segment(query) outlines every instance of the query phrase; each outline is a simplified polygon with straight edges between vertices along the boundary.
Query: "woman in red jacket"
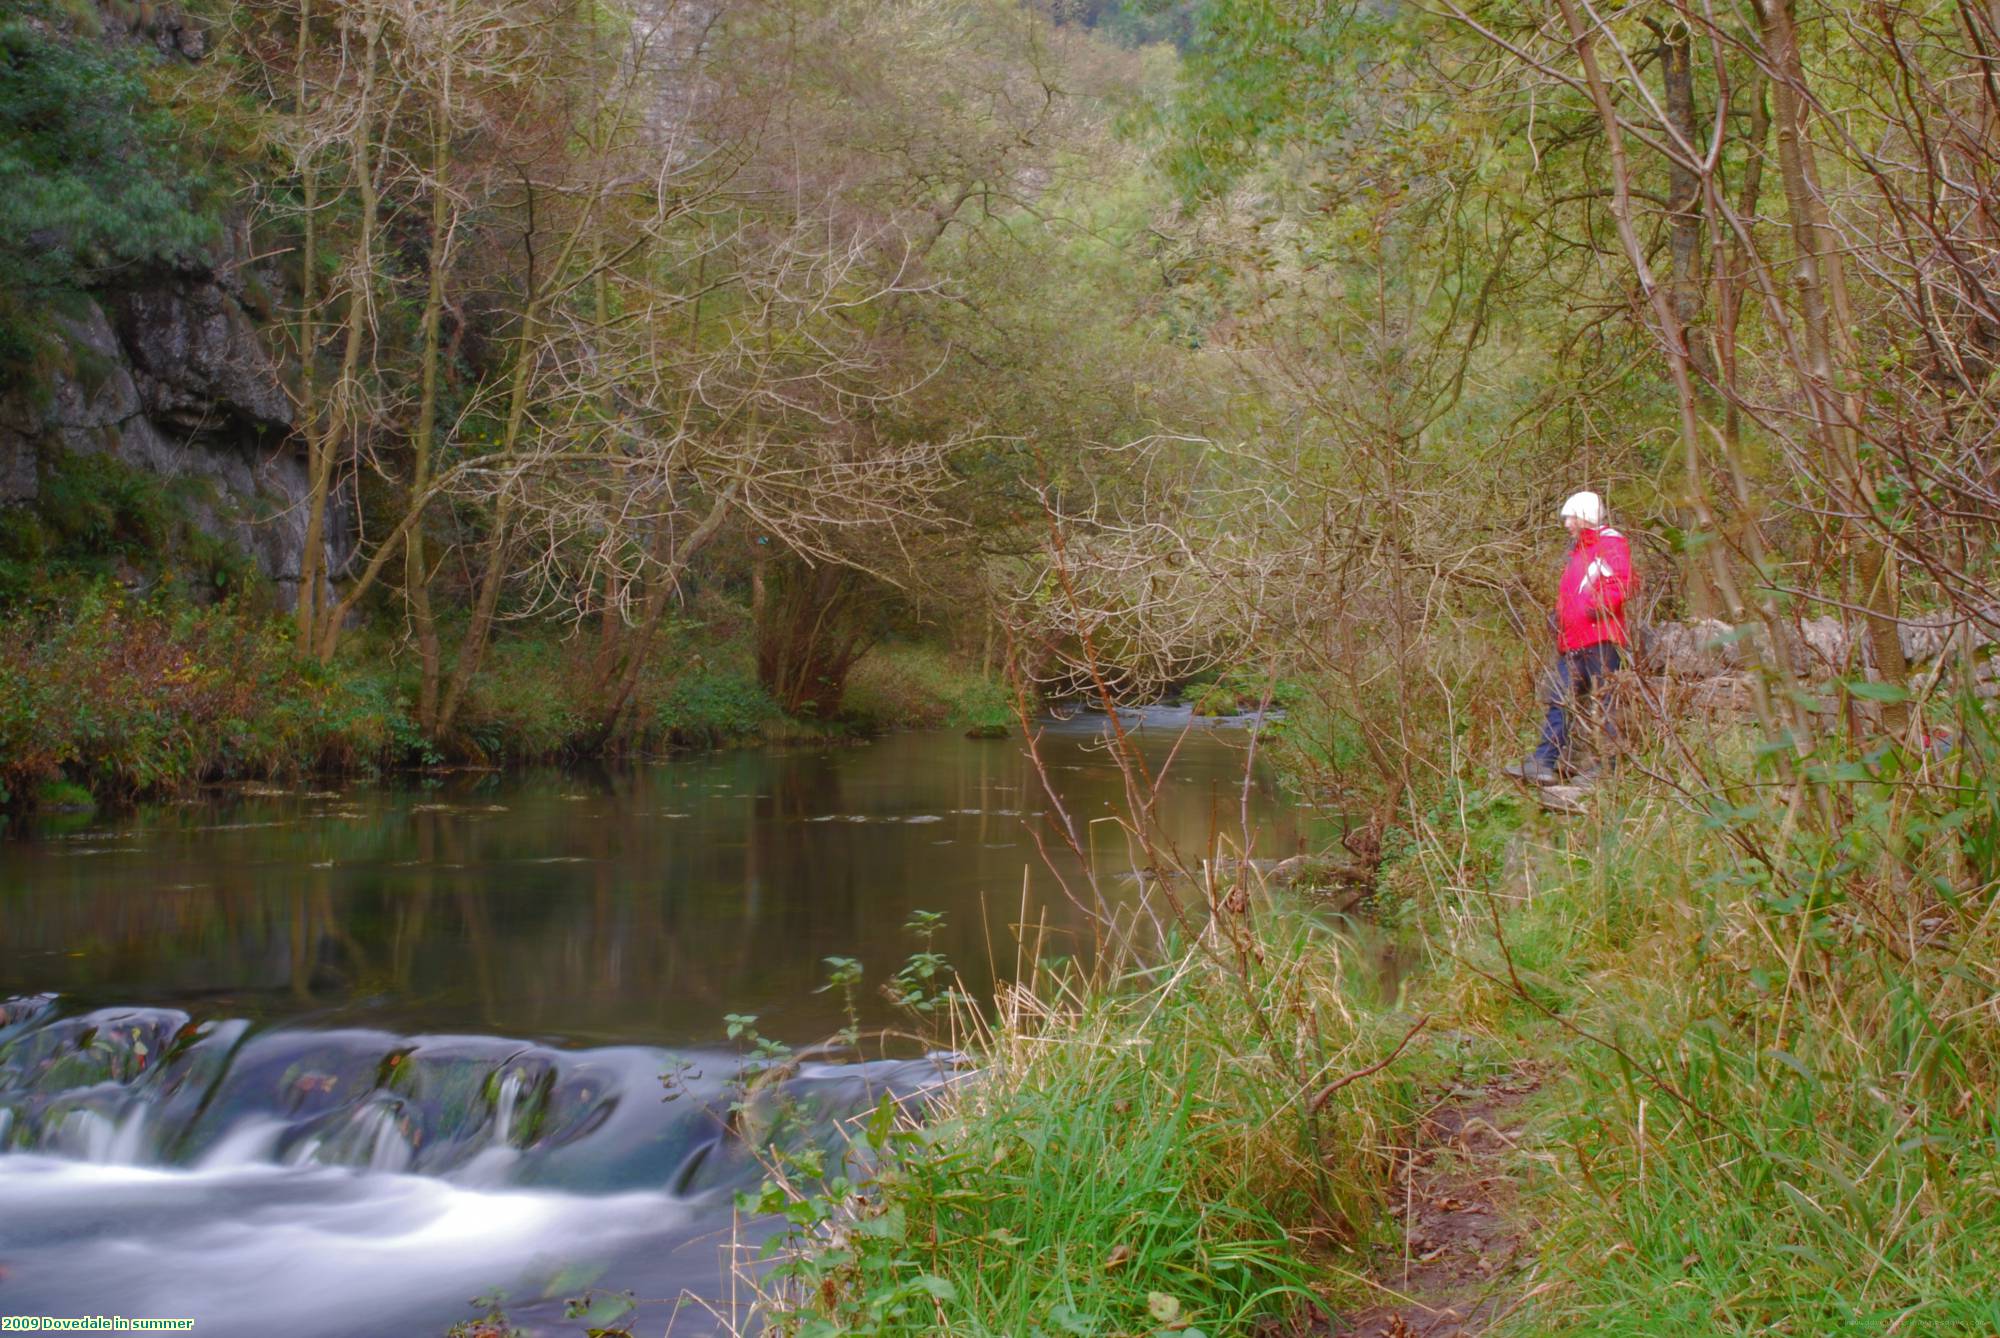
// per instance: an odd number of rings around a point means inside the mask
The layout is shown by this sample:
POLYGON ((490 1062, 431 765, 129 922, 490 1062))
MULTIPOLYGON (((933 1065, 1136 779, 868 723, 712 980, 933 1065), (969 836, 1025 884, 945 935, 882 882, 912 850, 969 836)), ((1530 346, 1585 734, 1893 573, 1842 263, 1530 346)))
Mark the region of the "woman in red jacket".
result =
MULTIPOLYGON (((1628 540, 1604 523, 1604 503, 1595 492, 1574 493, 1563 505, 1560 515, 1575 540, 1562 578, 1556 608, 1559 658, 1545 685, 1547 712, 1539 747, 1525 763, 1505 767, 1506 773, 1534 784, 1553 785, 1570 774, 1571 715, 1621 666, 1621 649, 1629 645, 1623 608, 1635 585, 1628 540)), ((1615 738, 1608 716, 1605 725, 1607 742, 1615 738)))

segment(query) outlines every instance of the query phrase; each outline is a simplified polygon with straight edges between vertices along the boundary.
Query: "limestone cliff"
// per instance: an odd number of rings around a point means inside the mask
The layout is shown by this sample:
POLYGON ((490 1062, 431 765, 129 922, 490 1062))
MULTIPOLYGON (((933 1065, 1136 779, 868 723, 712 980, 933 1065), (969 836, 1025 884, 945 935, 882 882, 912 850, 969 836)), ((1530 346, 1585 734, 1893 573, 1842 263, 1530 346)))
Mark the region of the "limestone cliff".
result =
MULTIPOLYGON (((247 237, 237 228, 215 256, 82 301, 70 311, 50 313, 68 355, 50 359, 37 381, 0 395, 0 504, 32 504, 45 471, 65 452, 102 453, 164 477, 206 480, 189 518, 201 531, 238 547, 273 584, 282 607, 295 602, 306 528, 307 472, 281 353, 257 310, 270 279, 246 265, 247 237)), ((351 545, 351 518, 338 507, 329 527, 328 567, 336 571, 351 545)))
MULTIPOLYGON (((0 367, 0 508, 36 508, 36 522, 54 517, 77 456, 107 456, 168 483, 160 491, 192 531, 240 551, 273 586, 280 605, 295 603, 306 527, 307 477, 281 329, 286 283, 272 260, 259 258, 246 216, 221 220, 202 243, 173 242, 175 212, 207 215, 195 192, 171 206, 160 204, 178 160, 146 147, 174 130, 135 79, 134 70, 186 68, 207 58, 211 43, 203 21, 171 4, 131 6, 104 0, 96 5, 30 5, 11 29, 14 103, 36 115, 12 164, 55 162, 65 175, 56 197, 90 201, 79 216, 50 205, 30 217, 48 225, 11 237, 0 302, 17 342, 33 347, 0 367), (133 178, 155 189, 128 196, 120 188, 133 178)), ((328 519, 328 568, 337 572, 351 545, 352 516, 336 502, 328 519)), ((175 574, 176 553, 160 552, 160 574, 175 574)), ((15 562, 38 560, 31 544, 12 553, 15 562)))

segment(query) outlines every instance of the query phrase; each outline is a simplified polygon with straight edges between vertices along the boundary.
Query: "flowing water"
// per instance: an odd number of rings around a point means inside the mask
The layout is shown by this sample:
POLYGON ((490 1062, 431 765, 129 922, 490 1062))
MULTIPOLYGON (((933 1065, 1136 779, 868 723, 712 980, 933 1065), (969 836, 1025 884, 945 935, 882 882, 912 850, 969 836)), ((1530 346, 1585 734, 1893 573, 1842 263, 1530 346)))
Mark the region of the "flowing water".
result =
MULTIPOLYGON (((765 1229, 735 1220, 732 1196, 758 1173, 726 1126, 741 1060, 722 1043, 725 1015, 756 1014, 758 1030, 803 1048, 847 1024, 840 992, 824 990, 827 957, 859 958, 869 979, 857 998, 866 1028, 904 1023, 876 988, 920 943, 904 925, 920 909, 944 916, 932 939, 977 999, 1039 956, 1087 956, 1094 948, 1077 861, 1056 851, 1048 800, 1019 743, 906 733, 855 746, 734 752, 612 772, 458 775, 433 783, 319 791, 252 788, 65 831, 47 824, 0 847, 0 1021, 0 1314, 189 1317, 200 1335, 442 1335, 478 1295, 505 1292, 510 1319, 532 1333, 581 1333, 564 1303, 594 1287, 640 1298, 634 1332, 715 1333, 733 1309, 729 1251, 765 1229)), ((1131 720, 1154 768, 1165 766, 1160 826, 1190 850, 1242 827, 1247 730, 1155 709, 1131 720)), ((1138 896, 1126 839, 1110 816, 1124 807, 1123 777, 1102 747, 1103 717, 1050 723, 1041 757, 1114 900, 1138 896)), ((807 1062, 784 1081, 783 1097, 823 1139, 838 1119, 952 1079, 951 1062, 904 1041, 862 1062, 807 1062)), ((1311 833, 1259 776, 1247 796, 1259 853, 1288 854, 1311 833)))

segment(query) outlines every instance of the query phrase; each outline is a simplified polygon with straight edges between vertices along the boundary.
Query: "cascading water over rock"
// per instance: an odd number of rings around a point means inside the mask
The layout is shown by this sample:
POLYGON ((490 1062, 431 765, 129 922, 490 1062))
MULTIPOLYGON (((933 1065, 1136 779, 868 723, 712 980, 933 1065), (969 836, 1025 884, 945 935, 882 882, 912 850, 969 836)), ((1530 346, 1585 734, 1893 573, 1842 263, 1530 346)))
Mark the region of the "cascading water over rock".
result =
POLYGON ((294 1333, 442 1332, 474 1292, 531 1287, 515 1321, 542 1316, 559 1333, 562 1294, 594 1282, 668 1297, 685 1288, 717 1294, 720 1264, 691 1243, 729 1235, 733 1189, 754 1183, 761 1168, 739 1131, 782 1106, 788 1137, 836 1142, 835 1121, 891 1097, 903 1101, 949 1077, 942 1063, 805 1064, 747 1088, 736 1057, 630 1047, 566 1050, 494 1038, 401 1036, 374 1030, 253 1029, 245 1020, 198 1021, 180 1010, 132 1008, 65 1014, 53 999, 39 997, 0 1004, 0 1150, 0 1262, 8 1266, 7 1312, 185 1314, 206 1334, 294 1333), (127 1262, 115 1271, 92 1263, 110 1248, 127 1262), (437 1328, 408 1328, 412 1316, 436 1316, 437 1328))

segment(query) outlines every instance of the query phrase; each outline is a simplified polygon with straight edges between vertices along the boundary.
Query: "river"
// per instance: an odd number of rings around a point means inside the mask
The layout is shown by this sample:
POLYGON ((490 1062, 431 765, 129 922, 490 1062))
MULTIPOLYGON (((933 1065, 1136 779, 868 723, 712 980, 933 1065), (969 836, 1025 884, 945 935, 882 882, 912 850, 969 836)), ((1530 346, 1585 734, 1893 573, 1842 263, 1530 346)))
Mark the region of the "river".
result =
MULTIPOLYGON (((1096 936, 1069 894, 1085 885, 1075 859, 1057 850, 1046 794, 1020 743, 916 732, 847 746, 742 750, 616 770, 475 774, 333 789, 242 787, 108 821, 45 821, 7 841, 0 863, 0 1188, 0 1314, 187 1317, 204 1338, 432 1337, 477 1314, 468 1299, 503 1291, 510 1320, 530 1333, 580 1333, 591 1319, 564 1318, 567 1300, 592 1288, 635 1296, 634 1332, 716 1333, 746 1300, 728 1268, 732 1242, 754 1244, 763 1227, 736 1221, 732 1196, 758 1173, 721 1129, 741 1060, 723 1039, 727 1015, 755 1015, 760 1033, 807 1048, 848 1023, 842 993, 825 989, 828 957, 858 958, 868 975, 856 997, 863 1026, 902 1034, 803 1064, 784 1087, 823 1132, 840 1117, 952 1078, 950 1057, 926 1053, 878 987, 923 942, 905 925, 921 910, 943 916, 930 941, 980 1001, 1030 955, 1088 957, 1096 936)), ((1240 830, 1248 730, 1157 707, 1128 721, 1162 784, 1158 828, 1191 851, 1240 830)), ((1088 841, 1106 895, 1128 903, 1139 895, 1123 830, 1124 780, 1104 748, 1104 716, 1045 722, 1041 762, 1088 841)), ((1248 789, 1258 853, 1288 854, 1313 833, 1261 774, 1248 789)), ((599 1320, 628 1304, 601 1297, 599 1320)))

